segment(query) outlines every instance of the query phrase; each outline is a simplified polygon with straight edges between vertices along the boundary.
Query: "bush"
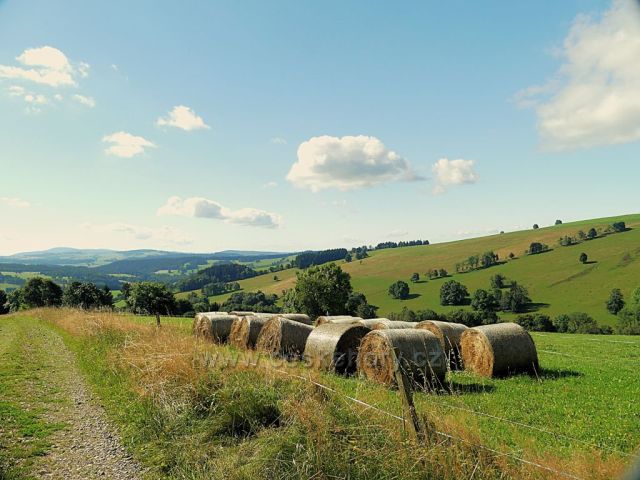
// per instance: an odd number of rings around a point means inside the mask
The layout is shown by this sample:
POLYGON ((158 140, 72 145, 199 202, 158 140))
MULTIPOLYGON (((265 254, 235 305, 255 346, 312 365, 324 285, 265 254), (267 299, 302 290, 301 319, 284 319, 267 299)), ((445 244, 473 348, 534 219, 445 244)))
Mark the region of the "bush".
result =
POLYGON ((617 329, 618 333, 626 335, 640 335, 640 310, 637 306, 634 308, 626 308, 622 310, 618 313, 618 320, 617 329))
POLYGON ((615 232, 623 232, 627 230, 625 222, 616 222, 612 224, 612 227, 615 232))
POLYGON ((260 291, 255 292, 237 292, 232 294, 222 305, 222 311, 248 311, 272 313, 280 313, 281 309, 276 303, 278 299, 277 295, 273 294, 268 295, 260 291))
POLYGON ((389 295, 393 298, 403 300, 408 298, 410 291, 409 286, 406 282, 399 280, 390 286, 388 290, 389 295))
POLYGON ((555 327, 549 316, 542 314, 527 314, 525 315, 521 315, 517 317, 516 322, 518 324, 527 330, 532 331, 548 332, 552 332, 557 331, 555 327))
POLYGON ((504 275, 500 274, 495 274, 490 278, 490 282, 491 288, 495 290, 505 288, 506 277, 504 275))
POLYGON ((442 285, 440 291, 440 301, 441 305, 460 305, 464 304, 466 299, 469 295, 467 288, 462 284, 454 280, 449 280, 442 285))
POLYGON ((585 253, 581 253, 579 259, 580 262, 584 264, 587 263, 588 259, 588 255, 585 253))
POLYGON ((413 273, 410 280, 414 283, 418 282, 420 280, 420 276, 419 273, 413 273))
POLYGON ((570 314, 564 314, 560 315, 553 320, 554 325, 557 331, 561 333, 594 334, 608 333, 611 329, 601 329, 595 320, 586 313, 579 312, 575 312, 570 314))
POLYGON ((499 322, 496 312, 475 312, 462 309, 458 309, 445 314, 443 320, 448 322, 464 324, 469 327, 492 324, 499 322))

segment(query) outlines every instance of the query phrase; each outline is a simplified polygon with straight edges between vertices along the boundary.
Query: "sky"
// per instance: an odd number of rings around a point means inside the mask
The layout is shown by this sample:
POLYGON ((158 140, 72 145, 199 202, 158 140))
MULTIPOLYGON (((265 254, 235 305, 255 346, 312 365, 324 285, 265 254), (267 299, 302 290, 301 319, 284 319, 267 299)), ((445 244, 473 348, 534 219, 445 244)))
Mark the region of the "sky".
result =
POLYGON ((606 1, 584 0, 526 2, 241 1, 131 2, 0 0, 0 255, 57 247, 130 249, 147 248, 199 252, 231 249, 281 251, 343 247, 413 239, 445 241, 567 221, 637 212, 640 137, 640 7, 633 0, 606 1))

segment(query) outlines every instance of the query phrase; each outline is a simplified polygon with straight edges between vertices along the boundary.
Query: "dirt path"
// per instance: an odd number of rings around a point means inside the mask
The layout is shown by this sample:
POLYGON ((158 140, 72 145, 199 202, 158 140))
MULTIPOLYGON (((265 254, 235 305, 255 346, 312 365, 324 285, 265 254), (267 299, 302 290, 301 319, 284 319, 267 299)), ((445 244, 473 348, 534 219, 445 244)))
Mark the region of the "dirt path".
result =
MULTIPOLYGON (((141 477, 142 469, 126 452, 118 436, 107 420, 104 410, 98 403, 85 383, 73 353, 67 348, 57 333, 37 320, 22 318, 6 320, 0 333, 4 338, 0 345, 0 354, 14 359, 11 384, 6 384, 0 395, 1 400, 19 405, 19 410, 37 418, 38 424, 56 427, 42 430, 46 435, 46 445, 37 453, 22 459, 16 459, 15 463, 29 478, 48 479, 136 479, 141 477)), ((10 452, 21 452, 21 443, 32 442, 35 435, 23 426, 5 432, 9 445, 3 445, 10 452)))

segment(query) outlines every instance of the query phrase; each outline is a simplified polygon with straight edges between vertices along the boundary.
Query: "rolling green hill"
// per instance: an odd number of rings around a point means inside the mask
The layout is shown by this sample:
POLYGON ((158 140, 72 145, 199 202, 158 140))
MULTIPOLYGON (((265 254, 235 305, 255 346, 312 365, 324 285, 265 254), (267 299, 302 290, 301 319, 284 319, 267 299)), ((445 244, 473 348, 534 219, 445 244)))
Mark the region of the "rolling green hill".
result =
MULTIPOLYGON (((614 324, 616 319, 606 311, 604 304, 612 288, 621 288, 627 299, 640 282, 640 214, 588 220, 532 230, 521 231, 447 243, 372 251, 369 258, 351 263, 337 262, 351 275, 354 289, 365 294, 370 302, 380 307, 379 314, 383 316, 406 307, 416 310, 430 308, 440 312, 456 308, 439 306, 439 289, 445 279, 425 280, 424 275, 429 269, 444 268, 450 272, 452 278, 466 285, 471 293, 478 288, 489 288, 489 278, 497 272, 527 287, 534 303, 533 310, 553 316, 576 311, 587 312, 602 324, 614 324), (491 268, 455 275, 455 264, 470 257, 493 249, 503 260, 513 251, 517 258, 491 268), (558 246, 560 236, 569 235, 575 236, 579 230, 587 231, 591 228, 605 228, 618 220, 626 222, 629 231, 611 234, 568 247, 558 246), (389 285, 397 280, 407 281, 411 288, 411 298, 403 301, 392 299, 387 292, 389 285), (553 250, 539 255, 524 255, 531 242, 543 242, 553 250), (416 271, 422 276, 420 283, 410 283, 409 278, 416 271), (591 263, 583 264, 578 261, 581 252, 587 253, 591 263)), ((295 283, 295 269, 277 272, 278 280, 274 280, 274 274, 267 274, 239 282, 243 290, 280 294, 295 283)), ((228 295, 211 297, 212 301, 223 301, 228 295)))

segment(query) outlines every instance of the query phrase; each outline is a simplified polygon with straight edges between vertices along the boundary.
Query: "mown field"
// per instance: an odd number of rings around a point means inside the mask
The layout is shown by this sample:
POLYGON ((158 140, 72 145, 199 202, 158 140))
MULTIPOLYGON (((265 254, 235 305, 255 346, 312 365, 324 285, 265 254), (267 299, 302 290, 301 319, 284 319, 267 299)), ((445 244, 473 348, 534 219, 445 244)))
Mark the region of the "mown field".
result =
MULTIPOLYGON (((467 240, 430 245, 373 251, 367 259, 350 263, 338 262, 351 275, 354 289, 365 294, 369 302, 380 307, 379 314, 383 316, 391 312, 398 312, 405 306, 414 310, 428 308, 442 312, 458 307, 442 307, 439 303, 439 289, 444 279, 426 280, 423 275, 431 268, 445 268, 454 279, 466 285, 471 293, 478 288, 489 289, 489 278, 496 273, 501 273, 527 287, 533 302, 532 309, 553 316, 563 313, 586 312, 603 325, 614 325, 617 318, 606 311, 604 304, 612 288, 620 288, 627 298, 640 283, 640 214, 631 215, 590 220, 531 230, 521 231, 467 240), (487 269, 455 275, 455 264, 469 257, 492 249, 504 260, 512 251, 517 258, 487 269), (587 231, 592 227, 605 227, 617 221, 625 221, 630 230, 587 241, 577 245, 564 247, 558 245, 559 237, 566 235, 576 235, 579 230, 587 231), (410 284, 412 298, 405 300, 394 300, 388 294, 388 286, 397 280, 404 280, 410 284), (523 254, 532 242, 544 242, 554 250, 546 253, 530 256, 523 254), (581 252, 588 253, 589 263, 583 265, 578 261, 581 252), (414 271, 421 275, 420 283, 410 283, 409 279, 414 271)), ((239 282, 243 290, 280 294, 295 284, 295 270, 286 270, 275 274, 263 275, 239 282)), ((228 295, 213 296, 209 300, 222 302, 228 295)), ((506 320, 513 315, 503 315, 506 320)))
MULTIPOLYGON (((613 479, 627 467, 640 443, 640 416, 636 405, 640 394, 640 341, 638 337, 547 334, 533 334, 542 365, 537 377, 520 376, 504 379, 486 379, 462 372, 450 375, 450 389, 436 393, 415 393, 417 412, 434 433, 427 445, 414 445, 402 431, 402 422, 381 412, 402 416, 398 393, 359 378, 345 378, 313 372, 301 363, 269 362, 252 354, 248 361, 234 348, 201 342, 192 338, 188 319, 165 319, 160 333, 153 327, 154 319, 111 314, 94 314, 68 310, 39 310, 0 318, 0 332, 22 325, 59 332, 67 346, 77 355, 81 368, 123 436, 124 442, 149 470, 149 478, 385 478, 566 478, 613 479), (368 403, 372 408, 355 403, 353 399, 368 403)), ((0 368, 0 406, 4 378, 10 378, 15 390, 15 363, 0 368), (3 376, 7 367, 14 376, 3 376)), ((37 443, 40 454, 47 449, 46 437, 37 443)), ((38 423, 37 415, 23 418, 27 424, 38 423)), ((16 415, 5 408, 4 415, 16 415)))

